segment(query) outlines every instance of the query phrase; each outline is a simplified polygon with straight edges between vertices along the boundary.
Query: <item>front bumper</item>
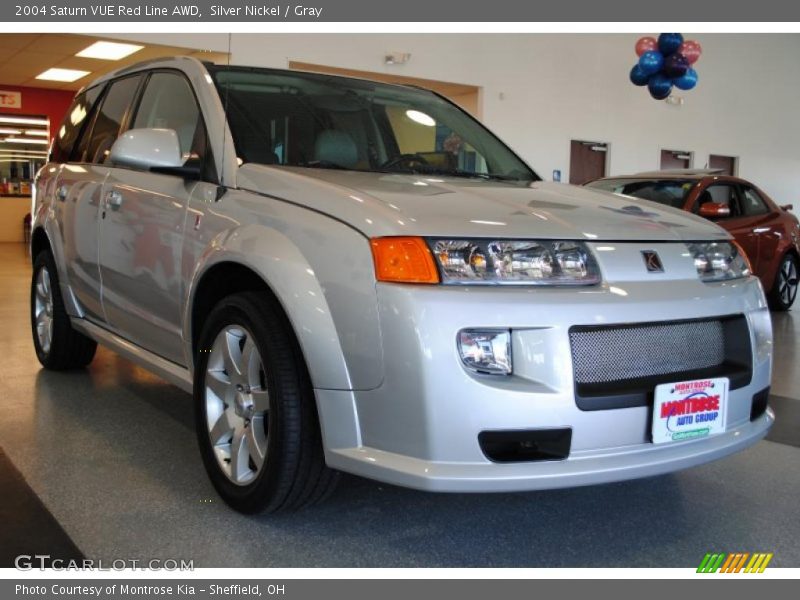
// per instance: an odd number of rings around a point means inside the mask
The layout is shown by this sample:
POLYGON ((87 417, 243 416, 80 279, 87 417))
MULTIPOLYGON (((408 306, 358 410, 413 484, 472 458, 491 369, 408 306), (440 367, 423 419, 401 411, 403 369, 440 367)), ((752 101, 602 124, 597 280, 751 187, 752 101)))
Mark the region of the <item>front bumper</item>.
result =
MULTIPOLYGON (((770 410, 750 421, 753 396, 770 386, 772 347, 770 320, 760 285, 755 278, 706 285, 673 270, 673 274, 644 281, 619 276, 611 283, 591 288, 502 288, 378 285, 384 370, 383 382, 378 388, 366 391, 316 390, 328 464, 334 468, 394 484, 434 491, 517 491, 586 485, 660 474, 704 463, 743 449, 765 436, 774 419, 770 410), (585 411, 577 407, 568 330, 575 325, 609 325, 697 319, 744 314, 748 325, 753 360, 749 383, 729 391, 725 433, 711 437, 656 446, 650 442, 651 406, 585 411), (562 460, 495 464, 484 455, 477 438, 482 431, 571 428, 572 432, 570 456, 562 460), (457 355, 456 334, 466 328, 511 328, 514 375, 507 377, 480 375, 464 370, 457 355)), ((667 264, 679 245, 655 245, 667 264)), ((625 252, 638 256, 639 249, 631 243, 625 252)))
POLYGON ((722 434, 702 440, 647 447, 634 446, 573 453, 567 460, 544 462, 511 464, 434 462, 366 447, 335 450, 328 455, 328 460, 335 468, 387 483, 426 491, 449 492, 514 492, 584 486, 659 475, 699 465, 724 457, 753 445, 765 436, 774 421, 774 414, 770 408, 761 417, 752 422, 747 422, 722 434))

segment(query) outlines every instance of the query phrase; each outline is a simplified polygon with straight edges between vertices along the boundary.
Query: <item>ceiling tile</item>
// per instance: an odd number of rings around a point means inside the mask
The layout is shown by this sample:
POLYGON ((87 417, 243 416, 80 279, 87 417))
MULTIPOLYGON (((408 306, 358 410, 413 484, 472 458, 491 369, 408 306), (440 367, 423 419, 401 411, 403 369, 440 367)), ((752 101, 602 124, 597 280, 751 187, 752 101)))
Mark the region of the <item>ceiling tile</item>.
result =
POLYGON ((43 34, 0 34, 0 48, 5 49, 10 49, 19 50, 35 42, 43 34))
POLYGON ((65 34, 0 34, 0 84, 21 85, 40 88, 76 90, 101 76, 114 70, 146 60, 179 55, 192 55, 201 60, 211 60, 217 62, 225 62, 228 56, 223 53, 207 53, 197 50, 172 46, 148 44, 141 50, 119 61, 110 61, 77 57, 73 55, 99 39, 110 39, 105 37, 65 34), (34 79, 37 75, 50 67, 70 68, 91 71, 89 75, 75 82, 53 82, 34 79))

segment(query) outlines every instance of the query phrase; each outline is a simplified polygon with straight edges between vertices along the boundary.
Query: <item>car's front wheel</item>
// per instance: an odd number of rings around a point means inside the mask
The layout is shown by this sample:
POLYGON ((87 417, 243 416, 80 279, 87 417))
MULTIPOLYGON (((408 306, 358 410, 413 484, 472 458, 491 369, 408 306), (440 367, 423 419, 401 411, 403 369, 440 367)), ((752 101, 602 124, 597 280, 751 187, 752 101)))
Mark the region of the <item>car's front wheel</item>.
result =
POLYGON ((778 269, 773 286, 768 298, 770 306, 773 310, 780 311, 787 311, 794 304, 798 289, 798 258, 793 254, 788 252, 783 258, 778 269))
POLYGON ((37 255, 34 262, 30 299, 31 311, 31 323, 34 346, 38 360, 46 368, 52 370, 62 370, 85 367, 91 362, 95 354, 97 346, 95 342, 74 329, 66 312, 60 291, 55 263, 50 252, 46 250, 37 255))
POLYGON ((203 329, 197 353, 194 387, 197 435, 205 467, 216 490, 230 506, 244 513, 267 512, 297 508, 316 502, 327 496, 337 482, 337 474, 325 465, 313 390, 301 352, 287 319, 273 298, 267 293, 248 292, 233 295, 223 300, 212 310, 203 329))

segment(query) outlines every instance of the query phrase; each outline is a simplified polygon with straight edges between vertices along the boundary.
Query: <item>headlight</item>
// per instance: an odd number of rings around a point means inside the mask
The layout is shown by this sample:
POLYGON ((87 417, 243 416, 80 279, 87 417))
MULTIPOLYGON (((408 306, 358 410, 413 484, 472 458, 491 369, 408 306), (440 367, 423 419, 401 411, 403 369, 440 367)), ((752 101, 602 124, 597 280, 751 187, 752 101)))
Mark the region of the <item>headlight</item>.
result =
POLYGON ((506 284, 561 285, 590 285, 599 283, 601 279, 599 268, 593 256, 584 243, 579 241, 560 241, 471 240, 438 239, 429 241, 440 270, 443 284, 506 284))
POLYGON ((751 266, 745 254, 736 242, 707 242, 705 243, 688 243, 687 247, 693 256, 696 269, 701 280, 707 282, 722 281, 746 277, 751 274, 751 266))

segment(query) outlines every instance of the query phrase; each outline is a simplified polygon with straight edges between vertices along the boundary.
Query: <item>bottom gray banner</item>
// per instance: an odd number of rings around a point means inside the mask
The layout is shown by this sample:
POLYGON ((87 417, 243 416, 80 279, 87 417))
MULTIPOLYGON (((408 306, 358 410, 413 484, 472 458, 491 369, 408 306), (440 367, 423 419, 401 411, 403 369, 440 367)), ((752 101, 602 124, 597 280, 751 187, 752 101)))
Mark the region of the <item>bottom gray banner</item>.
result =
POLYGON ((263 579, 241 580, 164 580, 118 580, 32 579, 24 581, 5 580, 0 583, 0 598, 46 598, 57 600, 93 598, 108 599, 151 599, 171 597, 202 599, 225 598, 229 599, 282 598, 293 600, 339 599, 358 600, 389 600, 457 598, 461 600, 485 600, 489 598, 541 598, 550 593, 556 597, 612 598, 628 597, 645 598, 649 600, 670 599, 687 594, 710 593, 724 593, 726 600, 745 598, 751 599, 756 592, 763 597, 788 591, 794 581, 761 578, 757 576, 739 577, 704 575, 693 579, 651 580, 581 580, 531 579, 430 580, 341 579, 331 580, 277 580, 263 579))

